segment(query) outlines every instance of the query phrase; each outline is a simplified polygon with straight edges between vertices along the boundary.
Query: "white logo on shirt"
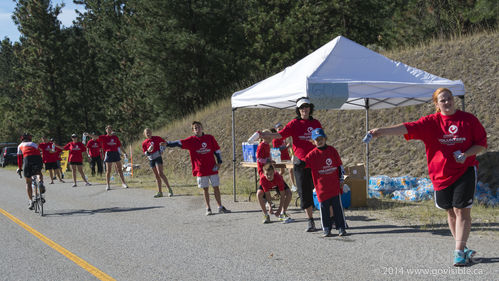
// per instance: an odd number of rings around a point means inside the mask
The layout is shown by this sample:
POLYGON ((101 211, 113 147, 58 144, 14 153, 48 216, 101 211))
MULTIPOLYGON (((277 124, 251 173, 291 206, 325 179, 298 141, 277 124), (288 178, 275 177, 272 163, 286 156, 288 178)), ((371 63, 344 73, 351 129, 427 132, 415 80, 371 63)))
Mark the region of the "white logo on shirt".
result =
POLYGON ((315 128, 309 127, 307 129, 308 133, 311 133, 314 129, 315 128))
POLYGON ((450 134, 454 135, 455 134, 458 132, 458 127, 455 125, 451 125, 448 130, 450 134))
POLYGON ((332 161, 331 158, 327 158, 326 160, 326 164, 327 166, 331 166, 332 165, 332 161))
POLYGON ((204 141, 202 144, 202 148, 206 148, 207 146, 207 145, 204 141))

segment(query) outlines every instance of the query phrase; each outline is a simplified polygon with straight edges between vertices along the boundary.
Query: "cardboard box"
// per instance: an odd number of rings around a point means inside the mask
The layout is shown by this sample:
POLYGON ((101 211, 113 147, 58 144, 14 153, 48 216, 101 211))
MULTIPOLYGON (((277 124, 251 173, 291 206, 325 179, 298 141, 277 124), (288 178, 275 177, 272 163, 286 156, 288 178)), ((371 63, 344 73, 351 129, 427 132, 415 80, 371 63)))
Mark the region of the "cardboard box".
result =
POLYGON ((243 156, 244 162, 256 162, 256 153, 258 145, 259 144, 250 144, 246 142, 243 142, 242 145, 243 156))
POLYGON ((366 180, 358 178, 351 176, 347 176, 345 179, 344 183, 348 185, 350 187, 351 193, 351 207, 367 207, 367 197, 366 180))
POLYGON ((354 178, 362 179, 366 180, 366 174, 365 167, 363 163, 357 163, 359 164, 352 165, 344 168, 345 170, 345 174, 354 178))

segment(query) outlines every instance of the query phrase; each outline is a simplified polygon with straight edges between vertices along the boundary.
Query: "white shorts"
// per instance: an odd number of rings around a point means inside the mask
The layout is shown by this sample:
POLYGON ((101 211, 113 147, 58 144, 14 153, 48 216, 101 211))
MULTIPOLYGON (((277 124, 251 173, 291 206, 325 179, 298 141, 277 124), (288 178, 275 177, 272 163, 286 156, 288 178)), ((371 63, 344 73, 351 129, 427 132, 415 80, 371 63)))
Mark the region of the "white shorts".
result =
POLYGON ((214 174, 214 175, 207 176, 197 177, 197 183, 199 188, 208 188, 211 182, 212 187, 218 187, 219 185, 219 176, 218 174, 214 174))

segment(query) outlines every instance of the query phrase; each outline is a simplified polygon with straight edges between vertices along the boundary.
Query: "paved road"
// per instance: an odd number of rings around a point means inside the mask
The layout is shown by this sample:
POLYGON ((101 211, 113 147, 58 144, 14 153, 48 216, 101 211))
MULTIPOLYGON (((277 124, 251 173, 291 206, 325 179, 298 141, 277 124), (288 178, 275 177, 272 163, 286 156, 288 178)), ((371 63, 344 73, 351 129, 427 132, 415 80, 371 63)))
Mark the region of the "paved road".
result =
MULTIPOLYGON (((202 196, 175 196, 171 198, 152 199, 153 190, 115 188, 107 193, 102 185, 72 188, 70 183, 49 185, 47 193, 46 217, 41 218, 26 208, 26 197, 22 182, 12 171, 0 169, 1 188, 0 208, 12 215, 75 255, 116 280, 384 280, 388 279, 397 280, 496 280, 499 275, 499 245, 497 237, 472 235, 469 244, 479 252, 477 264, 459 270, 450 266, 453 243, 447 232, 435 233, 389 224, 347 211, 351 236, 322 238, 319 232, 305 234, 305 215, 295 208, 289 212, 296 222, 289 224, 274 223, 266 225, 260 223, 261 215, 255 202, 233 203, 229 197, 224 198, 227 207, 233 210, 233 214, 223 214, 205 217, 202 196)), ((0 212, 0 280, 97 280, 94 275, 55 250, 0 212)))

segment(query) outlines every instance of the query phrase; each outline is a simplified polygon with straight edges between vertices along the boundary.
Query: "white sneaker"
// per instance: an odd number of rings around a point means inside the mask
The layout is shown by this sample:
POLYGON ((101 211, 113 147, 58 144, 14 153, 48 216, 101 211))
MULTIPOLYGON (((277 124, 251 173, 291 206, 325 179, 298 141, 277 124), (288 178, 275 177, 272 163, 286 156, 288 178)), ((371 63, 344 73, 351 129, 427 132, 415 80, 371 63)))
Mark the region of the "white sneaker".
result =
POLYGON ((91 186, 92 184, 88 182, 84 185, 87 186, 91 186))
POLYGON ((111 189, 110 185, 107 185, 106 187, 106 191, 112 190, 111 189))
POLYGON ((123 189, 124 188, 128 188, 128 185, 126 184, 122 184, 123 189))
POLYGON ((77 187, 77 184, 73 184, 72 187, 77 187))

